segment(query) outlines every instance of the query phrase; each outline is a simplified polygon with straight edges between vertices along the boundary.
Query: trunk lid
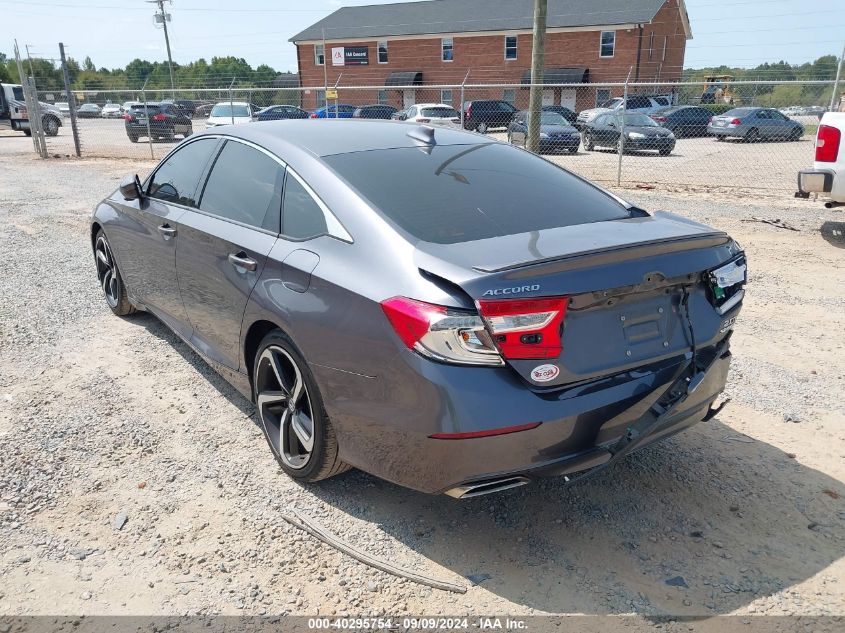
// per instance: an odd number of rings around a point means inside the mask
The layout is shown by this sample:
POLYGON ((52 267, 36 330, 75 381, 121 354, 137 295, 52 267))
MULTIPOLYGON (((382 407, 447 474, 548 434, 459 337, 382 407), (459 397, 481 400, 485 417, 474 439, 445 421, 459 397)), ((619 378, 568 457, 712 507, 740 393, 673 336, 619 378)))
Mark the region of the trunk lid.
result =
POLYGON ((459 286, 477 306, 486 301, 551 297, 568 297, 561 338, 562 350, 556 358, 532 359, 506 359, 507 363, 534 387, 553 387, 606 376, 690 352, 693 337, 698 348, 711 345, 724 336, 739 307, 739 299, 731 310, 720 315, 709 273, 742 254, 736 244, 723 232, 669 213, 657 212, 653 216, 578 225, 462 243, 458 246, 418 242, 416 260, 420 269, 459 286))

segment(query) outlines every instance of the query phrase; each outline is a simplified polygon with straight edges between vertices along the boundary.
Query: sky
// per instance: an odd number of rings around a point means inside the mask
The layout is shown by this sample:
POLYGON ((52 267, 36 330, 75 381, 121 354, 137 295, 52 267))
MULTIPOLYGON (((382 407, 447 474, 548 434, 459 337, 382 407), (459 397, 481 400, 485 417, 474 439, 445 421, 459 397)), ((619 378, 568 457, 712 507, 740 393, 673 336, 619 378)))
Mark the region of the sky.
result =
MULTIPOLYGON (((686 68, 720 65, 751 67, 766 61, 806 62, 826 54, 840 55, 845 43, 845 0, 686 0, 694 38, 687 43, 686 68)), ((163 32, 153 26, 154 5, 140 0, 0 0, 0 51, 11 55, 15 38, 23 52, 26 44, 34 57, 58 57, 58 41, 64 42, 68 55, 80 61, 89 55, 97 67, 122 67, 135 58, 166 60, 163 32)), ((165 6, 173 17, 169 27, 173 60, 182 64, 203 57, 231 55, 244 58, 254 67, 265 63, 280 71, 296 71, 296 48, 287 39, 342 6, 385 4, 395 0, 175 0, 165 6)))

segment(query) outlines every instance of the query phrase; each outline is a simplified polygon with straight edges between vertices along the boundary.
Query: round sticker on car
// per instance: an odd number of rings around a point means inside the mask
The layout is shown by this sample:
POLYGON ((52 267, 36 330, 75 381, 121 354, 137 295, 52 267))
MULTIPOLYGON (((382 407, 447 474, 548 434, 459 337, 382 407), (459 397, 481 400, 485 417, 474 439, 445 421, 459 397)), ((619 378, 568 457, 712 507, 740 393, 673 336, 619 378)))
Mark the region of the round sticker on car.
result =
POLYGON ((550 364, 546 364, 535 367, 531 372, 531 378, 536 382, 548 382, 554 380, 559 375, 560 371, 556 365, 550 364))

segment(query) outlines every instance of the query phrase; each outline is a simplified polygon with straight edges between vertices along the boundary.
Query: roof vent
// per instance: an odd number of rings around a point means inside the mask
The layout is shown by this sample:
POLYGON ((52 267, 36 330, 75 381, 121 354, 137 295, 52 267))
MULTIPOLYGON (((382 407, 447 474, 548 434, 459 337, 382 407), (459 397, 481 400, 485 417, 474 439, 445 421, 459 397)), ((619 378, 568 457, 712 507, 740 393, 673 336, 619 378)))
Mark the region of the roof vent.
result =
POLYGON ((417 142, 418 145, 431 146, 437 145, 434 135, 435 130, 432 126, 419 125, 410 130, 407 134, 407 136, 417 142))

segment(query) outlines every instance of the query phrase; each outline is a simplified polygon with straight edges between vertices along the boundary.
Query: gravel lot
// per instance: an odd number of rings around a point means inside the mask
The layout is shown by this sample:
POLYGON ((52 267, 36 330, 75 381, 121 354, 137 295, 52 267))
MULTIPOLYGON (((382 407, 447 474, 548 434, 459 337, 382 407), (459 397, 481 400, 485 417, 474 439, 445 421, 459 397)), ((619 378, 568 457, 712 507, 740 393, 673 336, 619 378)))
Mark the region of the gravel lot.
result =
MULTIPOLYGON (((710 137, 702 138, 679 139, 672 155, 663 158, 655 152, 629 152, 624 155, 622 177, 624 182, 631 184, 641 182, 716 187, 775 190, 792 194, 794 190, 797 170, 811 167, 814 151, 814 134, 810 134, 795 142, 768 142, 748 144, 732 140, 721 143, 710 137)), ((81 119, 79 123, 83 157, 128 158, 141 160, 150 159, 150 146, 145 137, 133 145, 127 137, 122 119, 81 119)), ((554 157, 555 161, 589 178, 608 183, 616 183, 618 156, 612 149, 587 152, 582 148, 578 154, 554 157)), ((58 135, 48 139, 49 152, 62 155, 73 154, 73 141, 68 118, 58 135)), ((176 144, 157 140, 152 147, 154 158, 159 159, 176 144)), ((197 133, 205 129, 204 119, 196 119, 192 124, 197 133)), ((29 140, 16 133, 20 145, 31 147, 29 140)), ((506 134, 498 132, 490 135, 505 141, 506 134)), ((314 121, 323 126, 331 121, 314 121)), ((817 126, 818 118, 804 117, 813 120, 817 126)))
MULTIPOLYGON (((280 474, 257 427, 252 407, 160 323, 145 313, 122 319, 112 316, 99 292, 88 240, 89 210, 129 171, 147 172, 153 163, 109 160, 36 160, 28 139, 0 135, 0 248, 4 256, 0 307, 0 614, 349 614, 636 613, 650 615, 778 614, 845 614, 845 378, 845 250, 823 240, 818 229, 825 220, 845 220, 843 213, 789 198, 727 198, 692 192, 623 191, 647 210, 670 209, 729 230, 749 252, 750 286, 734 340, 735 361, 728 394, 734 401, 717 418, 636 455, 593 480, 570 486, 554 479, 494 496, 463 501, 417 494, 354 471, 318 485, 301 487, 280 474), (469 586, 466 595, 449 594, 393 578, 340 554, 283 522, 279 513, 296 507, 363 549, 420 572, 469 586), (745 221, 753 216, 782 219, 799 228, 797 232, 745 221)), ((731 152, 735 146, 690 140, 731 152)), ((578 155, 557 160, 594 160, 578 155)))

